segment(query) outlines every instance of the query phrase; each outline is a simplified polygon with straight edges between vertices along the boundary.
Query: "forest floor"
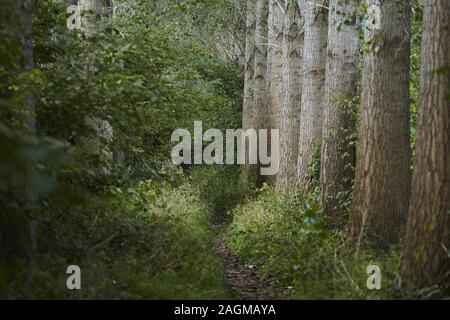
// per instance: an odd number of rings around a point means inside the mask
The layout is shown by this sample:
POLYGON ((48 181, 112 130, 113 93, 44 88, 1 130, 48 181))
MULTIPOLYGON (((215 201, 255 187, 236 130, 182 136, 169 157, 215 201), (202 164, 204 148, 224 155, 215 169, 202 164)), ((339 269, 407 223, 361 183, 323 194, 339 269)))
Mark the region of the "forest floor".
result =
POLYGON ((213 245, 215 253, 221 260, 224 267, 226 287, 232 298, 243 300, 274 300, 280 298, 286 293, 286 289, 281 287, 276 279, 264 274, 255 266, 246 264, 224 244, 227 229, 232 219, 231 216, 221 213, 216 213, 213 218, 211 227, 217 234, 213 241, 213 245))

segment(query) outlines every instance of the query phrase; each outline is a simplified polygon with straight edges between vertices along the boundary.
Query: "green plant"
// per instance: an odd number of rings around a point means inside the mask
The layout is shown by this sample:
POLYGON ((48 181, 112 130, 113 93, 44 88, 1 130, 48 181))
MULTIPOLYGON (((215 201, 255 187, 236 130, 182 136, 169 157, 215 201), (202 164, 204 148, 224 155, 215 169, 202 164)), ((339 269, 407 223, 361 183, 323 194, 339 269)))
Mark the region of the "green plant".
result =
POLYGON ((374 252, 369 245, 358 247, 353 243, 346 243, 346 230, 326 229, 321 213, 321 209, 314 195, 294 194, 287 196, 277 196, 271 188, 262 187, 257 198, 238 206, 233 212, 234 220, 230 227, 227 237, 227 244, 247 262, 260 266, 262 271, 278 278, 282 285, 291 289, 287 294, 286 298, 307 299, 372 299, 392 297, 396 295, 399 257, 399 249, 394 247, 390 253, 374 252), (379 265, 383 273, 383 290, 368 290, 366 286, 367 275, 366 269, 369 264, 379 265))

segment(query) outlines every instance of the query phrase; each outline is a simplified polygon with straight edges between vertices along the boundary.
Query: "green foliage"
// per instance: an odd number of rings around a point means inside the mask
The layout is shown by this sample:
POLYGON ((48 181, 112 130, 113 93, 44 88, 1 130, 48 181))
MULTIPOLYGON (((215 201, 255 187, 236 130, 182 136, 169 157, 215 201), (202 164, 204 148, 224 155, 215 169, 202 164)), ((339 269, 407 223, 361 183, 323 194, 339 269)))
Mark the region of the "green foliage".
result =
POLYGON ((255 186, 251 183, 241 178, 240 168, 236 166, 209 166, 211 167, 195 168, 191 174, 191 179, 196 182, 200 189, 201 196, 204 202, 208 204, 210 211, 219 214, 225 214, 230 212, 233 208, 246 199, 253 197, 255 186))
MULTIPOLYGON (((102 26, 98 33, 89 38, 82 36, 79 32, 69 33, 65 30, 64 10, 52 1, 42 1, 37 4, 35 11, 35 54, 41 77, 36 109, 39 134, 60 138, 78 146, 85 137, 96 133, 86 123, 87 118, 92 117, 108 121, 114 129, 113 151, 126 154, 126 164, 135 167, 148 163, 156 164, 166 160, 171 148, 170 137, 175 128, 191 128, 194 120, 202 120, 208 127, 231 128, 238 126, 240 117, 241 84, 240 69, 211 52, 210 48, 204 46, 201 34, 189 35, 189 29, 197 14, 206 15, 211 12, 196 3, 175 3, 164 8, 161 13, 152 11, 147 1, 135 1, 128 10, 117 10, 112 22, 105 19, 99 22, 102 26), (181 20, 178 15, 186 6, 195 11, 181 20), (48 12, 56 12, 49 16, 48 12)), ((209 10, 217 9, 216 5, 210 4, 209 10)))
POLYGON ((39 272, 30 284, 23 283, 26 279, 26 269, 0 269, 0 280, 0 296, 8 298, 132 298, 161 299, 174 298, 226 298, 223 288, 220 265, 209 244, 212 235, 208 227, 210 212, 200 198, 199 188, 194 185, 187 183, 174 190, 167 184, 153 180, 139 181, 135 186, 126 188, 109 187, 82 206, 72 207, 67 211, 55 206, 53 202, 47 206, 50 214, 39 216, 39 250, 42 254, 38 256, 39 272), (83 290, 76 292, 68 291, 65 286, 65 269, 70 263, 81 266, 83 290), (31 285, 32 290, 23 290, 31 285), (12 276, 15 280, 8 283, 12 276))
POLYGON ((271 188, 263 187, 259 192, 258 198, 238 206, 233 212, 234 220, 228 233, 227 244, 249 263, 260 266, 263 272, 270 274, 281 280, 282 284, 291 289, 286 298, 305 299, 380 299, 398 296, 396 283, 399 260, 399 250, 395 247, 389 254, 370 251, 369 246, 359 246, 344 242, 346 231, 325 229, 321 208, 314 196, 297 194, 286 196, 277 196, 271 188), (382 271, 382 290, 368 290, 366 286, 367 276, 366 269, 369 264, 379 265, 382 271))
MULTIPOLYGON (((225 298, 219 262, 211 250, 210 213, 218 206, 228 210, 246 187, 231 181, 228 197, 222 199, 214 194, 204 194, 210 189, 219 190, 220 180, 213 181, 218 176, 226 178, 226 172, 194 173, 199 177, 191 179, 170 163, 171 133, 176 128, 191 128, 195 120, 202 120, 207 127, 226 128, 238 127, 241 115, 241 68, 213 51, 221 26, 231 26, 227 13, 231 6, 222 1, 114 1, 118 6, 113 20, 102 18, 96 35, 88 36, 79 31, 69 32, 66 28, 66 9, 58 1, 46 0, 33 2, 33 46, 35 65, 33 70, 25 72, 21 46, 11 29, 15 18, 13 2, 8 0, 8 5, 0 14, 0 116, 0 182, 0 298, 225 298), (114 163, 111 174, 106 175, 100 170, 106 163, 99 157, 90 155, 83 146, 84 141, 98 134, 86 121, 93 118, 108 121, 114 132, 110 147, 114 153, 114 163), (81 265, 83 290, 73 293, 66 288, 66 267, 71 264, 81 265), (24 135, 26 119, 36 121, 36 136, 24 135), (29 98, 33 98, 35 113, 30 113, 28 108, 29 98), (36 233, 30 234, 30 226, 34 226, 36 233)), ((238 178, 233 168, 229 173, 238 178)), ((100 139, 104 146, 110 142, 100 139)))

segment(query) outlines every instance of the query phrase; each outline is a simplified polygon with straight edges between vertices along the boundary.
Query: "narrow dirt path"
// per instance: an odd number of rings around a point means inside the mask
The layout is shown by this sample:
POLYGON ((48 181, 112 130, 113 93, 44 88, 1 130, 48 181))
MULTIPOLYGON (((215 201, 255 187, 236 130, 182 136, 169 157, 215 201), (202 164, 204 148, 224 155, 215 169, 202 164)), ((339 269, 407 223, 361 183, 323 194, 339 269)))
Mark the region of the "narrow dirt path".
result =
POLYGON ((226 230, 231 221, 231 217, 221 214, 216 214, 213 219, 211 228, 219 234, 213 240, 214 251, 222 261, 225 271, 225 278, 228 289, 232 297, 241 300, 273 300, 281 297, 284 290, 279 286, 276 279, 260 274, 256 267, 245 264, 240 258, 224 245, 226 230))

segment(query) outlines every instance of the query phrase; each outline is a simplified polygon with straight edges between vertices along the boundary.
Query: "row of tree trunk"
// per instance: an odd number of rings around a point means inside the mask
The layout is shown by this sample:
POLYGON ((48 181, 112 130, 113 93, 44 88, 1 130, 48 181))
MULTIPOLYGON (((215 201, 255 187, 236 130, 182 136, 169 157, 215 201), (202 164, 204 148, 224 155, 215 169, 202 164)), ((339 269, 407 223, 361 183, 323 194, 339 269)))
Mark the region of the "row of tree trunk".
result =
POLYGON ((276 176, 268 178, 267 182, 283 194, 295 189, 306 191, 310 188, 309 167, 320 152, 320 186, 324 211, 332 223, 338 219, 340 199, 354 180, 354 190, 349 224, 353 238, 367 237, 379 247, 385 249, 398 242, 407 229, 401 269, 405 280, 420 286, 432 285, 449 271, 450 161, 450 53, 450 2, 446 0, 426 0, 424 9, 420 103, 418 114, 416 154, 414 165, 411 160, 410 131, 410 69, 411 9, 409 0, 378 1, 374 0, 247 0, 247 25, 245 82, 243 120, 244 128, 280 129, 280 170, 276 176), (364 2, 368 6, 376 4, 381 10, 380 26, 370 29, 358 10, 364 2), (355 123, 352 107, 360 95, 359 123, 355 123), (358 124, 357 148, 351 142, 351 134, 358 124), (364 38, 360 41, 360 25, 364 26, 364 38), (360 51, 364 56, 360 62, 360 51))

